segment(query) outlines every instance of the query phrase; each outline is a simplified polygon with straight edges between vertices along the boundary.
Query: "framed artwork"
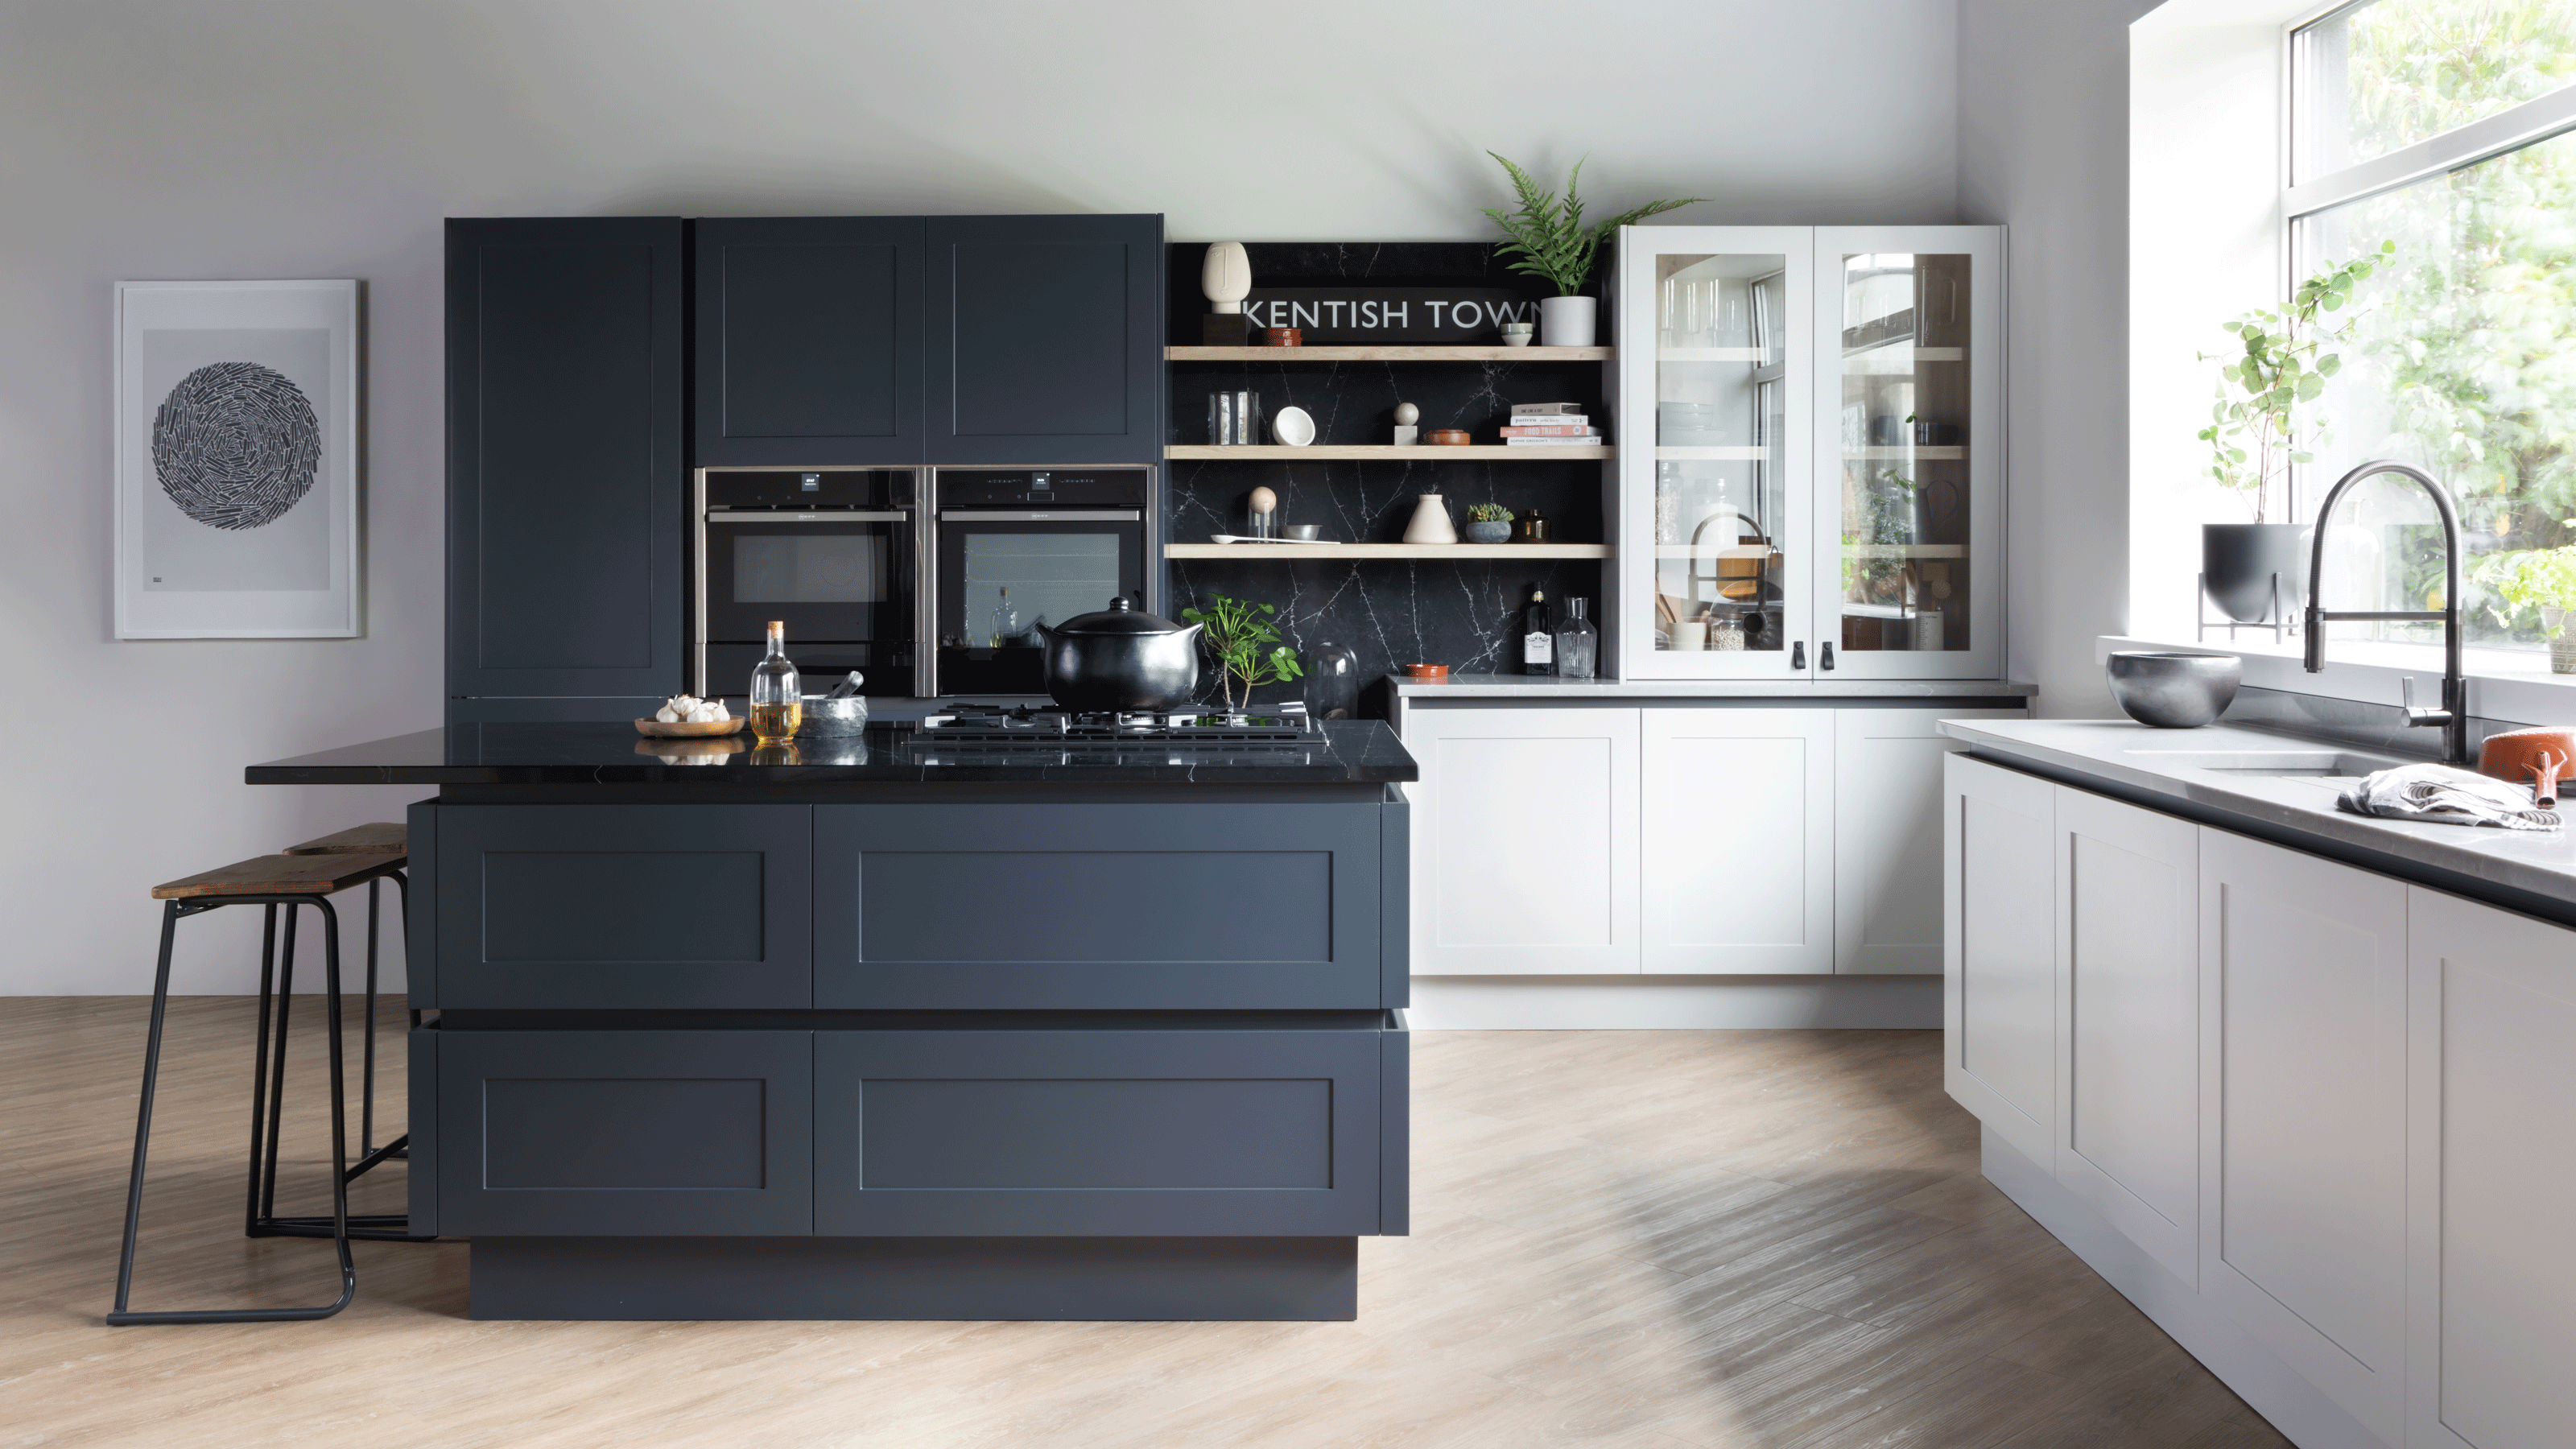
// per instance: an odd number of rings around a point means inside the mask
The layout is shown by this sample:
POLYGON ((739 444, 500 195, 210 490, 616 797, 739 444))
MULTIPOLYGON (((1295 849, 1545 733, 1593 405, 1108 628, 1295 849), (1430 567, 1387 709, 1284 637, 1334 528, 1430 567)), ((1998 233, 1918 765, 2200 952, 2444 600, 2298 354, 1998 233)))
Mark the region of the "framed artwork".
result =
POLYGON ((116 635, 122 639, 355 637, 359 632, 357 433, 358 284, 353 280, 117 282, 115 363, 116 635))

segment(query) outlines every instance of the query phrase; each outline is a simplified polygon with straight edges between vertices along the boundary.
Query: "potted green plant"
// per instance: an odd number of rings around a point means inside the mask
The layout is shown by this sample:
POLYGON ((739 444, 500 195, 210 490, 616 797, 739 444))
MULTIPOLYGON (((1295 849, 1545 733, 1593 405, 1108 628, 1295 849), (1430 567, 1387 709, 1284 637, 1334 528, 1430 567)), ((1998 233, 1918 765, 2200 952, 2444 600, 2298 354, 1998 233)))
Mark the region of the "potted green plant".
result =
MULTIPOLYGON (((2275 483, 2286 493, 2290 467, 2313 460, 2301 445, 2299 408, 2317 399, 2341 365, 2341 355, 2323 350, 2347 340, 2355 318, 2329 325, 2321 316, 2339 312, 2350 302, 2354 287, 2392 259, 2396 245, 2390 240, 2374 251, 2319 272, 2300 282, 2286 308, 2252 310, 2221 325, 2238 343, 2234 350, 2199 357, 2221 362, 2212 422, 2196 436, 2213 447, 2209 476, 2248 502, 2252 523, 2204 523, 2202 573, 2207 594, 2229 618, 2240 623, 2274 623, 2274 578, 2279 580, 2279 606, 2288 610, 2306 589, 2308 524, 2275 520, 2270 511, 2275 483)), ((2310 432, 2322 429, 2322 419, 2308 418, 2310 432)))
POLYGON ((1184 608, 1182 619, 1202 626, 1201 642, 1216 656, 1226 712, 1232 714, 1251 707, 1253 690, 1259 685, 1296 679, 1303 674, 1294 649, 1280 642, 1282 636, 1273 622, 1276 606, 1211 594, 1208 609, 1184 608), (1238 680, 1242 686, 1241 704, 1236 703, 1235 686, 1238 680))
POLYGON ((2552 673, 2576 675, 2576 638, 2566 631, 2570 614, 2576 614, 2576 544, 2552 549, 2521 550, 2491 555, 2480 563, 2472 577, 2492 590, 2510 609, 2490 609, 2501 624, 2513 625, 2512 613, 2525 609, 2535 610, 2549 647, 2552 673))
POLYGON ((1515 515, 1508 508, 1492 503, 1481 503, 1470 506, 1466 532, 1469 542, 1499 544, 1509 541, 1515 515))
POLYGON ((1509 173, 1520 207, 1509 213, 1493 208, 1479 208, 1505 232, 1508 240, 1497 245, 1497 255, 1516 258, 1510 269, 1542 278, 1554 286, 1558 295, 1541 299, 1541 346, 1592 346, 1597 333, 1597 299, 1580 295, 1619 227, 1708 198, 1694 197, 1656 201, 1615 215, 1587 229, 1582 222, 1583 206, 1577 193, 1581 161, 1572 168, 1563 200, 1543 190, 1527 172, 1509 159, 1488 152, 1509 173))

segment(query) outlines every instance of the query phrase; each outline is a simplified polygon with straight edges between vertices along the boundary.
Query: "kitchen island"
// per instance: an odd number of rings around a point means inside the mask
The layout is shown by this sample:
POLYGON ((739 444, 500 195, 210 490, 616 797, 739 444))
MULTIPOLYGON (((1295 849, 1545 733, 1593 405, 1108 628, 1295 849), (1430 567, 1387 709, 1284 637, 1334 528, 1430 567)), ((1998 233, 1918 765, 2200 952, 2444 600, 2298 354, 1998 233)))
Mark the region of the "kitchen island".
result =
POLYGON ((473 1316, 509 1319, 897 1318, 1346 1319, 1355 1316, 1356 1238, 1406 1232, 1406 803, 1413 763, 1383 723, 1335 722, 1300 740, 959 744, 901 725, 791 747, 639 738, 627 724, 467 724, 250 767, 250 783, 423 783, 439 793, 411 807, 410 993, 411 1219, 414 1231, 473 1239, 473 1316))

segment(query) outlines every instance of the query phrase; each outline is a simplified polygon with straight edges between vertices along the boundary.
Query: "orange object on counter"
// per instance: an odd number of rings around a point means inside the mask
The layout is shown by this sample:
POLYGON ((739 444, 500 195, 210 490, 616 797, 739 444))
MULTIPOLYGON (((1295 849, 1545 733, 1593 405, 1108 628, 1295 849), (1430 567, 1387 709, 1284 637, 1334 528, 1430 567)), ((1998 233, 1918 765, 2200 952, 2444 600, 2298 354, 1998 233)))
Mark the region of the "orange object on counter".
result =
POLYGON ((2489 735, 2481 746, 2478 771, 2486 776, 2534 786, 2535 804, 2544 809, 2557 805, 2559 781, 2570 773, 2571 761, 2576 761, 2576 727, 2540 727, 2489 735))
POLYGON ((1435 680, 1446 679, 1450 672, 1449 666, 1445 664, 1425 663, 1409 663, 1404 666, 1405 677, 1420 680, 1435 680))
POLYGON ((1449 429, 1436 429, 1429 432, 1424 438, 1425 444, 1437 446, 1467 446, 1472 442, 1471 435, 1467 430, 1449 429))

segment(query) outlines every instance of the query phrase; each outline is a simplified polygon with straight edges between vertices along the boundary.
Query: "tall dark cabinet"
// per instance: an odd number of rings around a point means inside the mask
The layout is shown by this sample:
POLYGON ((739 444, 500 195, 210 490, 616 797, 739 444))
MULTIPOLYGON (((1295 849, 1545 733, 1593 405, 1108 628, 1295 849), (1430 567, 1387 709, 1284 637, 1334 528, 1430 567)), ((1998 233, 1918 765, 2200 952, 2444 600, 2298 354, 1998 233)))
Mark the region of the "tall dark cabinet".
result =
POLYGON ((1101 463, 1159 464, 1163 445, 1161 367, 1163 319, 1162 227, 1160 215, 939 217, 928 221, 929 298, 926 430, 930 462, 996 466, 1101 463))
POLYGON ((926 220, 916 217, 705 219, 696 223, 696 460, 701 466, 813 465, 911 465, 923 462, 923 329, 926 220))
POLYGON ((684 555, 684 223, 680 218, 454 219, 447 223, 448 488, 447 717, 450 723, 516 719, 627 719, 682 687, 684 555))

